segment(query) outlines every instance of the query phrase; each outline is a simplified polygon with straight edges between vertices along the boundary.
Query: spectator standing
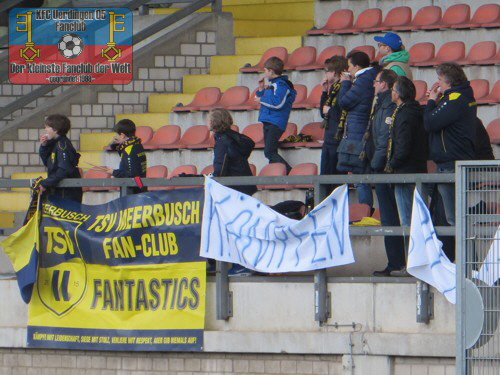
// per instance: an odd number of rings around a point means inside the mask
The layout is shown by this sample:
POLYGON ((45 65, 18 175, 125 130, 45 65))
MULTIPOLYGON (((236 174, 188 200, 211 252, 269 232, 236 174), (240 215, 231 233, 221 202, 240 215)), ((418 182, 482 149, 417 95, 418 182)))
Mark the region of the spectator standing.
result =
POLYGON ((47 178, 41 181, 39 187, 40 191, 81 203, 82 201, 82 189, 79 187, 63 188, 57 186, 60 181, 66 178, 81 178, 78 166, 80 155, 76 151, 71 142, 66 136, 71 127, 71 123, 67 116, 58 114, 48 115, 44 122, 45 134, 40 135, 39 139, 40 141, 39 155, 44 165, 47 169, 47 178))
MULTIPOLYGON (((375 92, 374 103, 367 131, 370 137, 367 149, 367 155, 370 162, 371 171, 378 174, 383 173, 387 160, 387 147, 389 136, 389 125, 392 120, 392 115, 396 106, 391 99, 391 90, 397 78, 397 74, 391 70, 382 70, 377 76, 373 84, 375 92)), ((384 226, 400 226, 393 185, 386 183, 379 183, 375 185, 375 190, 379 206, 381 223, 384 226)), ((384 236, 384 242, 388 263, 384 270, 374 272, 372 276, 390 276, 392 271, 399 270, 405 266, 405 255, 404 240, 402 236, 384 236)))
POLYGON ((264 64, 264 76, 258 82, 258 89, 256 93, 257 99, 260 103, 259 121, 263 123, 264 141, 264 154, 270 163, 281 163, 285 164, 288 173, 291 169, 291 167, 282 156, 278 154, 279 139, 285 130, 288 122, 293 102, 296 96, 296 92, 293 85, 288 79, 287 75, 282 75, 284 64, 282 60, 276 57, 270 57, 264 64), (265 86, 264 79, 269 79, 269 85, 265 86))
MULTIPOLYGON (((112 174, 113 177, 120 178, 125 178, 146 177, 147 163, 146 155, 140 139, 135 136, 136 130, 135 123, 129 119, 122 119, 115 125, 113 129, 117 134, 110 146, 112 150, 116 150, 120 157, 120 163, 118 169, 107 168, 107 172, 112 174)), ((128 188, 128 194, 134 194, 148 190, 144 187, 138 186, 136 187, 128 188)))
POLYGON ((405 48, 398 34, 392 32, 388 32, 382 36, 377 36, 373 39, 378 42, 379 53, 382 57, 379 62, 379 63, 383 68, 392 70, 399 76, 405 76, 412 80, 413 78, 411 70, 408 64, 409 58, 409 53, 405 48))
MULTIPOLYGON (((429 135, 429 147, 430 157, 436 164, 438 173, 454 173, 456 160, 474 160, 476 156, 475 146, 476 138, 477 105, 474 98, 473 91, 462 68, 456 63, 442 63, 436 69, 438 79, 429 92, 429 99, 424 111, 424 126, 429 135)), ((451 225, 455 225, 455 190, 453 184, 436 184, 443 203, 447 222, 451 225)))
MULTIPOLYGON (((369 170, 367 161, 363 159, 362 155, 363 147, 366 142, 363 138, 369 121, 374 94, 373 82, 378 72, 378 69, 370 66, 370 60, 366 53, 359 51, 352 51, 347 55, 348 65, 348 71, 341 74, 341 86, 338 95, 338 101, 341 109, 347 111, 347 114, 344 134, 338 149, 339 155, 338 170, 355 174, 360 174, 368 172, 369 170), (343 153, 345 155, 349 154, 349 165, 345 164, 343 153), (356 166, 350 162, 355 161, 356 166)), ((370 184, 356 184, 356 188, 358 193, 358 201, 373 207, 373 198, 370 184)))
POLYGON ((320 114, 323 118, 324 136, 324 141, 322 145, 320 175, 329 175, 342 174, 337 169, 337 164, 338 160, 337 151, 338 146, 343 134, 345 122, 346 112, 341 110, 337 99, 341 84, 340 77, 342 72, 347 70, 347 60, 342 56, 333 56, 325 61, 325 72, 324 77, 321 83, 323 89, 320 101, 320 114))

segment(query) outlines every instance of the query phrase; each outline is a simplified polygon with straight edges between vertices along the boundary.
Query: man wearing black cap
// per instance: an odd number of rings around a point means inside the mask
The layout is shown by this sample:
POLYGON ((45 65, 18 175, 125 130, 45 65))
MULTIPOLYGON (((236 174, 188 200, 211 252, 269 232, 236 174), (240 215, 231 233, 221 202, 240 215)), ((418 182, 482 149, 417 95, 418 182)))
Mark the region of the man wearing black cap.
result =
POLYGON ((405 76, 411 79, 413 79, 411 70, 408 64, 409 58, 409 54, 406 50, 399 35, 388 31, 384 36, 377 36, 373 39, 378 42, 379 52, 382 57, 379 62, 379 63, 383 68, 392 70, 399 76, 405 76))

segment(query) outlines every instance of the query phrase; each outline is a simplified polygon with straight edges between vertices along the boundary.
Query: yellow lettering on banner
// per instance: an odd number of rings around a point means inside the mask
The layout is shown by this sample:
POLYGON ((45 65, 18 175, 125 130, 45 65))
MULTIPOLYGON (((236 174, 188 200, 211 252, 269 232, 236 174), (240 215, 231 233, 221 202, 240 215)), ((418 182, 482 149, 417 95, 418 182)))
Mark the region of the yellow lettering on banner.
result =
POLYGON ((103 243, 103 249, 106 259, 110 259, 111 255, 115 258, 127 258, 136 257, 136 250, 131 236, 123 236, 125 237, 120 237, 104 238, 103 243), (112 251, 112 254, 109 253, 112 251))
POLYGON ((143 207, 141 206, 136 206, 134 209, 133 213, 132 228, 136 229, 137 228, 142 228, 141 221, 141 215, 143 207))
POLYGON ((151 205, 145 205, 143 209, 142 220, 142 226, 144 227, 148 227, 148 226, 152 227, 155 226, 154 222, 152 217, 153 209, 151 205))
POLYGON ((163 225, 163 224, 165 221, 165 215, 161 204, 155 204, 153 207, 153 216, 155 221, 155 225, 158 226, 163 225))
POLYGON ((87 230, 89 230, 89 231, 93 229, 98 225, 96 224, 99 224, 104 217, 104 215, 98 215, 95 220, 94 223, 93 223, 89 226, 87 230))
POLYGON ((146 233, 141 236, 141 247, 144 257, 159 256, 174 255, 178 253, 178 245, 177 245, 175 233, 168 232, 168 233, 161 232, 157 233, 146 233))
POLYGON ((69 231, 65 231, 59 227, 48 227, 44 227, 44 232, 47 233, 47 244, 46 253, 49 254, 53 252, 62 255, 69 251, 70 254, 74 255, 74 247, 69 235, 69 231))

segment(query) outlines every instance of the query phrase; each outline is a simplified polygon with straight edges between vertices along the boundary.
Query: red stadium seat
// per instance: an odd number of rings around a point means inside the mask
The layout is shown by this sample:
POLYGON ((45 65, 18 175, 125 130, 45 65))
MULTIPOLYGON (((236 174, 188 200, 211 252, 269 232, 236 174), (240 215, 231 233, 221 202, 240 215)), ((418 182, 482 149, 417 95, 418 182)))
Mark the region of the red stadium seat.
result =
POLYGON ((480 65, 491 65, 500 64, 500 48, 499 46, 497 53, 491 59, 481 60, 477 60, 476 59, 475 64, 480 65))
POLYGON ((195 111, 200 110, 200 107, 209 107, 214 105, 220 100, 221 94, 220 89, 215 87, 205 87, 207 88, 200 89, 195 95, 191 103, 185 106, 177 106, 172 108, 173 112, 190 111, 195 111))
POLYGON ((386 15, 383 22, 379 26, 365 29, 363 31, 375 32, 379 31, 390 30, 395 27, 407 25, 411 23, 412 11, 410 7, 406 6, 400 6, 391 9, 386 15))
POLYGON ((287 62, 284 67, 284 70, 295 70, 297 66, 308 65, 315 63, 316 59, 316 48, 309 46, 303 46, 305 47, 300 47, 294 50, 290 55, 287 62))
POLYGON ((281 136, 279 140, 281 142, 289 136, 292 135, 297 135, 297 125, 294 123, 288 122, 285 130, 281 136))
POLYGON ((470 84, 472 89, 473 89, 474 97, 477 103, 480 104, 487 103, 482 101, 482 100, 488 96, 489 92, 489 81, 484 79, 476 79, 474 80, 470 80, 470 84))
POLYGON ((477 8, 474 14, 469 23, 462 24, 460 28, 473 28, 486 27, 484 28, 493 27, 500 27, 500 4, 485 4, 477 8))
MULTIPOLYGON (((197 170, 196 166, 192 165, 183 165, 175 168, 170 173, 168 177, 170 179, 177 177, 181 174, 193 175, 197 175, 197 170)), ((165 188, 165 190, 171 190, 196 187, 198 186, 170 186, 165 188)))
POLYGON ((370 217, 371 211, 371 209, 369 205, 360 203, 353 203, 349 204, 349 222, 356 222, 361 220, 362 218, 366 217, 370 217))
POLYGON ((143 145, 145 149, 175 149, 181 147, 180 139, 181 135, 181 128, 177 125, 167 125, 163 126, 156 131, 150 141, 143 145))
POLYGON ((247 126, 243 129, 242 134, 243 134, 251 138, 255 143, 255 149, 259 149, 264 147, 264 142, 263 127, 262 123, 254 123, 256 124, 251 124, 247 126))
POLYGON ((409 65, 414 66, 429 66, 430 64, 429 62, 433 60, 435 55, 435 47, 433 43, 427 42, 417 43, 410 47, 409 51, 409 65))
POLYGON ((354 16, 352 10, 348 9, 340 9, 331 13, 326 23, 322 28, 309 30, 307 33, 309 35, 319 35, 330 34, 338 32, 344 29, 352 28, 354 16))
POLYGON ((427 84, 425 81, 421 80, 413 80, 416 90, 416 96, 415 100, 417 101, 421 104, 426 104, 427 102, 427 95, 426 97, 427 89, 427 84))
MULTIPOLYGON (((165 179, 168 178, 168 169, 166 166, 162 165, 158 165, 156 166, 148 167, 146 171, 146 178, 161 178, 165 179)), ((148 191, 168 190, 166 186, 148 186, 148 191)))
POLYGON ((194 149, 202 149, 211 147, 209 142, 209 138, 210 134, 208 127, 205 125, 195 125, 188 128, 184 133, 181 139, 181 143, 183 148, 194 149))
POLYGON ((500 103, 500 80, 497 80, 494 85, 491 91, 482 101, 484 103, 488 103, 492 104, 496 103, 500 103))
POLYGON ((371 62, 373 62, 375 58, 375 47, 374 47, 370 45, 364 45, 353 48, 352 52, 353 51, 358 51, 365 52, 369 57, 371 62))
POLYGON ((393 30, 403 31, 420 29, 425 26, 428 28, 438 28, 437 24, 438 25, 441 20, 442 12, 441 8, 437 6, 426 6, 419 9, 415 15, 411 24, 398 26, 393 27, 393 30))
POLYGON ((200 106, 199 110, 208 111, 217 108, 224 108, 226 109, 231 106, 235 106, 242 105, 248 101, 249 97, 249 91, 248 87, 244 86, 234 86, 227 89, 222 95, 219 101, 213 105, 209 106, 200 106))
POLYGON ((249 164, 252 175, 255 176, 257 175, 257 170, 255 165, 253 164, 249 164))
POLYGON ((339 31, 336 33, 343 33, 341 34, 351 33, 364 32, 377 27, 382 23, 382 12, 380 8, 369 8, 360 13, 356 19, 352 28, 347 28, 339 31))
POLYGON ((153 132, 154 133, 152 128, 148 126, 137 126, 135 135, 140 139, 141 139, 141 143, 144 144, 150 141, 153 136, 153 132))
POLYGON ((245 73, 249 73, 260 72, 264 71, 264 63, 271 57, 277 57, 281 59, 286 64, 288 57, 288 50, 284 47, 272 47, 264 52, 258 64, 254 66, 248 67, 244 67, 240 68, 240 72, 245 73))
POLYGON ((486 130, 489 136, 491 144, 500 144, 500 118, 497 118, 489 123, 486 128, 486 130))
POLYGON ((254 110, 258 109, 260 104, 255 100, 256 96, 257 89, 255 89, 249 97, 247 101, 246 102, 239 105, 230 105, 225 108, 228 110, 254 110))
POLYGON ((325 60, 334 56, 345 56, 345 46, 331 46, 324 49, 318 56, 316 60, 313 64, 298 66, 294 69, 298 71, 315 70, 319 70, 324 68, 324 64, 325 60))
MULTIPOLYGON (((272 164, 265 165, 260 171, 258 175, 259 177, 264 176, 285 176, 287 175, 286 170, 286 165, 281 163, 270 163, 272 164)), ((287 185, 257 185, 257 188, 261 190, 264 189, 282 189, 287 185)))
POLYGON ((296 84, 295 83, 294 88, 296 92, 296 96, 293 105, 292 103, 292 108, 302 108, 304 107, 299 107, 300 103, 305 101, 307 98, 307 87, 304 85, 300 84, 296 84))
POLYGON ((322 145, 324 138, 324 130, 321 126, 322 122, 312 122, 307 124, 301 129, 301 133, 305 135, 309 135, 313 138, 313 142, 307 142, 305 143, 305 147, 309 147, 313 148, 322 147, 322 145))
POLYGON ((294 108, 319 108, 320 102, 321 97, 323 89, 321 84, 319 84, 313 87, 313 88, 306 99, 300 103, 296 102, 294 104, 294 108))
POLYGON ((201 174, 204 175, 208 175, 212 173, 214 169, 212 164, 211 164, 207 166, 202 169, 201 174))
MULTIPOLYGON (((104 179, 111 178, 111 174, 103 170, 98 167, 94 167, 85 172, 83 178, 86 179, 104 179)), ((118 187, 102 187, 94 186, 92 187, 83 187, 82 190, 83 192, 94 191, 102 192, 105 191, 117 191, 121 189, 118 187)), ((107 167, 103 167, 101 168, 105 168, 107 167)))
POLYGON ((481 64, 482 61, 486 61, 494 59, 497 51, 496 44, 494 41, 482 41, 473 45, 470 49, 465 59, 459 61, 455 61, 459 64, 466 65, 481 64))
MULTIPOLYGON (((314 176, 318 175, 318 166, 314 163, 301 163, 295 165, 290 171, 288 175, 291 176, 314 176)), ((295 184, 293 185, 289 185, 288 188, 303 189, 307 189, 315 187, 313 184, 295 184)))
POLYGON ((437 171, 437 166, 434 161, 430 160, 427 160, 427 172, 430 173, 436 173, 437 171))
POLYGON ((465 57, 465 46, 464 42, 460 41, 454 41, 445 43, 441 46, 436 54, 434 59, 429 62, 430 65, 438 65, 444 62, 453 62, 463 60, 465 57))
MULTIPOLYGON (((470 19, 470 6, 467 4, 456 4, 448 7, 445 11, 440 22, 434 26, 441 28, 461 28, 461 25, 469 23, 470 19)), ((427 29, 429 26, 423 26, 422 29, 427 29)))

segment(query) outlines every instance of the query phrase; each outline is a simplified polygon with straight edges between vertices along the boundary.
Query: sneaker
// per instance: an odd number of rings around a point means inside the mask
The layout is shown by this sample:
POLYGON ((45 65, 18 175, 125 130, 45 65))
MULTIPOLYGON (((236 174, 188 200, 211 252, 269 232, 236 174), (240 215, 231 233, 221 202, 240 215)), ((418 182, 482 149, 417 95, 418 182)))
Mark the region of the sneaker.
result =
POLYGON ((234 264, 230 270, 229 268, 228 275, 230 277, 250 276, 256 273, 252 270, 244 267, 238 264, 234 264))
POLYGON ((216 266, 215 262, 211 263, 207 262, 207 266, 206 270, 207 274, 215 274, 216 272, 216 266))
POLYGON ((390 275, 394 277, 409 277, 413 276, 411 275, 407 272, 406 267, 403 267, 399 270, 394 270, 390 272, 390 275))
POLYGON ((394 271, 387 267, 383 270, 379 271, 374 271, 372 275, 376 277, 387 277, 392 275, 390 274, 394 271))

